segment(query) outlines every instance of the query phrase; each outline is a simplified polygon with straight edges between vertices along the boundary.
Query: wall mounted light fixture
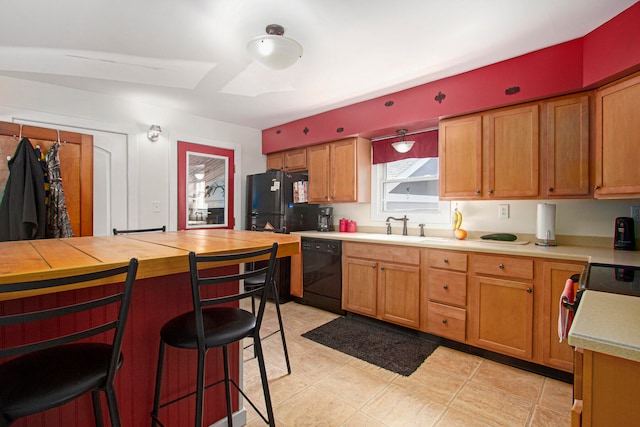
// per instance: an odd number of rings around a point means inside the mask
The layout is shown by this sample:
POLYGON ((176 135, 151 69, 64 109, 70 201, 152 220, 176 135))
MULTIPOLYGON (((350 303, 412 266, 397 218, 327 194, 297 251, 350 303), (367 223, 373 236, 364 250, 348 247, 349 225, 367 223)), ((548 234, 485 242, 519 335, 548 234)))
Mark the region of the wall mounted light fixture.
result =
POLYGON ((284 28, 276 24, 271 24, 266 27, 267 34, 253 38, 247 45, 247 49, 249 54, 255 61, 268 68, 275 70, 280 70, 291 66, 302 56, 303 48, 297 41, 284 36, 284 28))
POLYGON ((396 151, 400 153, 405 153, 409 151, 414 146, 415 141, 405 141, 405 136, 408 130, 404 129, 400 129, 395 132, 401 137, 400 141, 395 142, 391 144, 396 151))
POLYGON ((153 142, 156 142, 159 138, 159 137, 162 132, 161 126, 153 124, 155 125, 151 125, 147 134, 148 139, 153 142))

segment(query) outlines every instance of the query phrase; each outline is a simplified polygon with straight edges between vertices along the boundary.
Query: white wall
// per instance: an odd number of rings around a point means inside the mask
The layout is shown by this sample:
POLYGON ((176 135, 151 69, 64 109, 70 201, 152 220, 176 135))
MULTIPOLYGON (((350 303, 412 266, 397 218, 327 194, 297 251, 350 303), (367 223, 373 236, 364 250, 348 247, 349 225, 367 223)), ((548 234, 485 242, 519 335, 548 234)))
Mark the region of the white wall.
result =
MULTIPOLYGON (((536 230, 536 220, 537 204, 545 202, 556 204, 556 235, 563 235, 613 237, 614 227, 614 218, 621 216, 631 216, 630 205, 640 205, 640 199, 625 199, 623 200, 560 200, 492 201, 469 201, 451 202, 451 209, 455 208, 456 204, 464 216, 462 228, 473 231, 490 232, 503 232, 535 234, 536 230), (510 206, 510 219, 498 219, 498 205, 506 203, 510 206)), ((358 221, 358 226, 384 227, 384 222, 370 220, 370 204, 354 204, 333 204, 334 210, 334 223, 343 217, 358 221)), ((408 213, 410 234, 418 234, 417 222, 411 222, 411 213, 408 213)), ((426 229, 449 229, 449 224, 426 224, 426 229)), ((393 224, 394 234, 399 233, 401 223, 393 224)))
POLYGON ((27 120, 50 124, 52 128, 60 127, 126 134, 129 154, 128 177, 128 227, 133 228, 167 224, 171 230, 177 228, 177 140, 232 149, 236 149, 236 195, 235 206, 236 226, 242 229, 245 205, 245 175, 265 171, 266 158, 261 153, 261 131, 235 125, 114 97, 39 83, 20 80, 0 76, 0 120, 5 121, 27 120), (151 124, 159 124, 164 132, 154 144, 147 139, 146 132, 151 124), (152 201, 160 201, 161 213, 152 213, 152 201))

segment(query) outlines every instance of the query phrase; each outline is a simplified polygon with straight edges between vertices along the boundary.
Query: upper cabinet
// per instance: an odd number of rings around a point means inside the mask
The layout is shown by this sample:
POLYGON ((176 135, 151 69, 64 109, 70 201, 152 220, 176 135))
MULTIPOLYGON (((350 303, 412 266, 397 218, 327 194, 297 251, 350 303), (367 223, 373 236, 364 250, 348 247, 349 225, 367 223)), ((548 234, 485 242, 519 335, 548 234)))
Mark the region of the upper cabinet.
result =
POLYGON ((369 140, 359 137, 355 137, 329 143, 312 146, 307 148, 307 161, 309 188, 309 203, 370 202, 371 176, 371 144, 369 140))
POLYGON ((640 158, 640 73, 596 91, 595 98, 595 156, 595 173, 594 194, 596 198, 631 197, 640 197, 640 170, 638 166, 640 158))
POLYGON ((292 172, 302 171, 307 169, 307 155, 306 148, 299 149, 295 149, 282 152, 273 153, 267 155, 267 169, 277 169, 292 172))
POLYGON ((590 98, 588 94, 578 94, 535 103, 524 104, 441 121, 439 131, 439 143, 441 172, 440 183, 440 198, 445 199, 517 199, 567 197, 591 197, 589 181, 589 156, 590 138, 589 126, 590 98))

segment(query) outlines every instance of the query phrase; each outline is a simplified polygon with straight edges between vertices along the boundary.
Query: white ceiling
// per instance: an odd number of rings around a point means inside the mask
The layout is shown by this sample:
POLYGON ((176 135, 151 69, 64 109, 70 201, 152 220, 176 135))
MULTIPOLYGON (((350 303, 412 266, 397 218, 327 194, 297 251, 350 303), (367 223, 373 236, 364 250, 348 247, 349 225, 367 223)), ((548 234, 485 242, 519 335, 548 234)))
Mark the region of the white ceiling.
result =
POLYGON ((305 0, 69 0, 2 0, 3 23, 0 27, 0 75, 47 83, 120 97, 258 129, 263 129, 463 72, 585 35, 635 3, 630 0, 305 0), (286 35, 300 42, 304 49, 303 57, 296 65, 284 71, 271 71, 251 62, 246 53, 246 44, 251 38, 265 33, 265 26, 273 23, 283 25, 286 35))

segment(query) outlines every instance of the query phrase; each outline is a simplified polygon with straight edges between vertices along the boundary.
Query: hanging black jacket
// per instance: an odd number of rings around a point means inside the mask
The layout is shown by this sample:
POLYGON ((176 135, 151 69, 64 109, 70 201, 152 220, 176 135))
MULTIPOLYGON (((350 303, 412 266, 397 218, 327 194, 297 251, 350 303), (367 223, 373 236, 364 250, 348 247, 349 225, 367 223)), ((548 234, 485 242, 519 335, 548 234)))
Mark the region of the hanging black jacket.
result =
POLYGON ((9 175, 0 207, 0 241, 27 240, 31 239, 44 238, 46 230, 46 215, 44 177, 42 170, 30 141, 24 137, 19 143, 13 157, 8 163, 9 175))

